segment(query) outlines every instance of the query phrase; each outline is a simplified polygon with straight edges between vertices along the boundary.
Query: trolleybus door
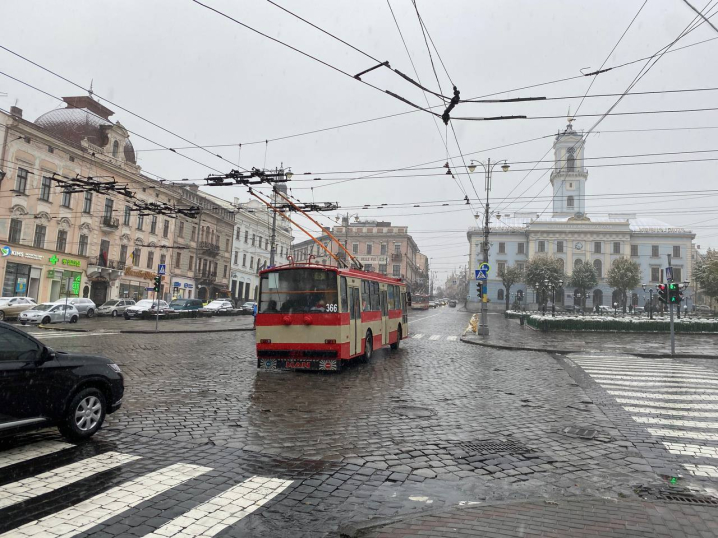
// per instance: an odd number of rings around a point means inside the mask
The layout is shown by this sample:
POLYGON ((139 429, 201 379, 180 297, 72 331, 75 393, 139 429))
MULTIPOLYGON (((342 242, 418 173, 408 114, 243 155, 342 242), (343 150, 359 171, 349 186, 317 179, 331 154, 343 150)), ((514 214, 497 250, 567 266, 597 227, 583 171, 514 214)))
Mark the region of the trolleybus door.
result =
MULTIPOLYGON (((401 295, 402 320, 403 325, 406 327, 408 324, 407 300, 407 293, 402 292, 401 295)), ((409 334, 405 328, 403 334, 406 335, 409 334)))
POLYGON ((349 299, 350 305, 350 357, 360 352, 361 352, 361 340, 359 336, 361 327, 360 298, 359 289, 354 287, 350 288, 350 295, 349 299))
POLYGON ((382 320, 381 322, 382 338, 382 344, 386 346, 389 342, 388 325, 388 314, 387 291, 383 289, 380 293, 380 304, 382 320))

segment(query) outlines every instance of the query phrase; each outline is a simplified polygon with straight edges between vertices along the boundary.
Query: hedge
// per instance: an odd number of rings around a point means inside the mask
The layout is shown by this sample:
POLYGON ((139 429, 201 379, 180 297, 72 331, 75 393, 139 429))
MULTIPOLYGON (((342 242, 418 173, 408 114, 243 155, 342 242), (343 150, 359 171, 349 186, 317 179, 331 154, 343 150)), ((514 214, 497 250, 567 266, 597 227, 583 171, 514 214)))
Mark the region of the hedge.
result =
MULTIPOLYGON (((529 326, 545 331, 588 331, 611 332, 670 332, 670 319, 664 318, 651 320, 646 318, 619 318, 599 316, 579 317, 531 315, 527 315, 526 321, 529 326)), ((674 319, 674 328, 676 333, 718 333, 718 319, 688 318, 674 319)), ((507 312, 507 317, 516 318, 521 315, 516 312, 507 312)))

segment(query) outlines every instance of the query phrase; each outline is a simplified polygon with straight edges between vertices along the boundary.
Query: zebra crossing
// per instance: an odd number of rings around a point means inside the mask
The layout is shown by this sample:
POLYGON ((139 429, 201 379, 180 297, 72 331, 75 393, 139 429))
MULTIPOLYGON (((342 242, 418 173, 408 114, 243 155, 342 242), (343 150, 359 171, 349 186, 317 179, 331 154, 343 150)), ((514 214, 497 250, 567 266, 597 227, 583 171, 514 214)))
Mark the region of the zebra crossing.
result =
MULTIPOLYGON (((85 532, 179 486, 213 471, 211 467, 187 463, 174 463, 134 477, 110 488, 43 517, 27 522, 0 534, 0 538, 20 538, 39 536, 52 538, 69 537, 85 532)), ((144 535, 153 538, 179 538, 212 537, 259 509, 291 485, 291 480, 259 476, 253 476, 233 485, 144 535)), ((101 454, 83 458, 68 464, 0 486, 0 522, 5 519, 4 510, 25 502, 42 502, 45 494, 62 491, 66 487, 84 480, 92 481, 98 474, 142 460, 141 456, 109 451, 101 454)), ((62 452, 71 455, 76 446, 64 442, 45 441, 0 452, 0 469, 8 470, 19 464, 33 464, 34 460, 62 452)))
POLYGON ((718 478, 718 379, 718 372, 699 366, 681 363, 673 359, 644 359, 632 356, 570 355, 570 359, 587 373, 612 396, 631 417, 634 422, 644 426, 650 435, 656 437, 668 452, 681 457, 681 465, 692 476, 718 478))
POLYGON ((65 332, 45 330, 38 331, 25 331, 30 335, 42 341, 49 339, 76 338, 106 336, 120 334, 122 334, 118 331, 90 332, 65 332))
POLYGON ((422 333, 418 333, 411 336, 412 339, 420 340, 424 339, 432 342, 441 340, 448 341, 458 341, 458 336, 452 335, 442 335, 438 334, 430 335, 422 333))

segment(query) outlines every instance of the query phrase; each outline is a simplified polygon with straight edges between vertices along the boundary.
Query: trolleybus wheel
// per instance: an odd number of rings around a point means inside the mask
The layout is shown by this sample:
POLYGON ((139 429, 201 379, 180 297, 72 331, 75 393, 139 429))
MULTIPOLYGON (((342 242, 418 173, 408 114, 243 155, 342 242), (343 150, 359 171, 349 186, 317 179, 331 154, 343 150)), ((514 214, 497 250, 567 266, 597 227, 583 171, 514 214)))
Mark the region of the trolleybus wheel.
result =
POLYGON ((365 346, 364 359, 367 360, 371 359, 373 352, 373 339, 371 331, 367 331, 366 336, 365 342, 365 346))
POLYGON ((394 343, 390 344, 391 351, 392 350, 398 350, 400 346, 400 342, 402 338, 402 329, 400 325, 397 330, 397 341, 394 343))

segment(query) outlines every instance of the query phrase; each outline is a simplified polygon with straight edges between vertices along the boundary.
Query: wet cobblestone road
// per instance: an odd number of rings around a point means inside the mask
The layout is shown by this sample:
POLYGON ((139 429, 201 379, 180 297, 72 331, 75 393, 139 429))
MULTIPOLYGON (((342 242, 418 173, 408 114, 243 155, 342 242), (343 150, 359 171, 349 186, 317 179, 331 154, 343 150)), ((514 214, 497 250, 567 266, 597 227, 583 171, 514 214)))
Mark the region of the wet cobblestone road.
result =
MULTIPOLYGON (((665 485, 661 474, 681 477, 678 482, 704 493, 715 492, 716 477, 707 472, 718 445, 712 437, 683 444, 704 447, 690 462, 664 437, 659 439, 648 430, 663 425, 636 421, 602 385, 605 367, 628 360, 620 357, 595 364, 593 355, 556 357, 544 353, 505 351, 464 344, 457 340, 470 315, 446 307, 412 315, 411 336, 398 351, 378 351, 369 363, 359 363, 338 374, 256 371, 252 332, 197 334, 40 334, 45 343, 57 349, 106 354, 123 367, 127 388, 122 409, 110 417, 102 431, 83 446, 68 445, 52 430, 15 437, 0 445, 0 536, 33 536, 42 531, 48 536, 338 536, 339 525, 475 502, 582 496, 636 498, 635 487, 665 485)), ((716 361, 697 360, 668 362, 700 369, 704 379, 718 378, 716 361)), ((712 393, 708 386, 696 395, 712 393)))

